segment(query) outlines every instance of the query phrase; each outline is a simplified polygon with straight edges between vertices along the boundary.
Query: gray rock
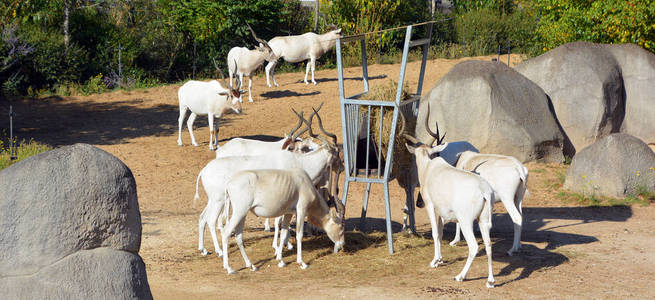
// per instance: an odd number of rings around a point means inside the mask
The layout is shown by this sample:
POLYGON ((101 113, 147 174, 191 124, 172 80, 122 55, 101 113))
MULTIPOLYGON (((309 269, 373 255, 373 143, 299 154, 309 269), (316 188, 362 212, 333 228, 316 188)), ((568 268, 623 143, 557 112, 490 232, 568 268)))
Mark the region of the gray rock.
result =
POLYGON ((640 139, 624 133, 614 133, 579 151, 573 159, 565 179, 564 188, 579 193, 587 195, 598 195, 619 198, 636 194, 638 187, 644 188, 655 193, 655 153, 640 139))
POLYGON ((21 276, 14 276, 0 279, 0 288, 3 292, 2 298, 7 299, 152 299, 146 275, 145 264, 137 254, 108 248, 98 248, 91 250, 80 250, 50 265, 44 267, 35 273, 28 274, 21 276))
POLYGON ((553 104, 556 117, 575 150, 577 151, 593 143, 597 140, 613 132, 618 132, 623 121, 625 110, 625 101, 624 90, 620 67, 614 56, 602 45, 585 42, 575 42, 560 46, 542 55, 526 61, 516 66, 516 70, 540 86, 550 98, 553 104))
POLYGON ((564 137, 549 107, 549 101, 541 88, 520 74, 502 63, 482 61, 465 61, 452 68, 420 102, 415 135, 422 143, 431 143, 433 140, 425 129, 425 118, 429 115, 430 130, 435 131, 435 121, 438 122, 441 134, 446 133, 445 141, 468 141, 483 153, 493 153, 513 156, 522 161, 541 160, 553 162, 563 162, 563 151, 564 137), (428 113, 428 102, 431 106, 428 113))
POLYGON ((655 54, 652 53, 634 44, 623 44, 621 45, 607 45, 606 48, 614 57, 617 61, 620 67, 622 75, 626 98, 625 111, 625 117, 621 126, 620 131, 635 136, 648 143, 655 143, 655 118, 655 54))
MULTIPOLYGON (((3 188, 0 192, 0 273, 1 281, 37 274, 74 255, 80 250, 100 248, 107 248, 129 252, 138 257, 141 238, 141 222, 134 177, 129 169, 119 159, 100 149, 87 144, 75 144, 30 157, 0 172, 0 178, 3 188)), ((86 270, 86 273, 98 272, 99 276, 106 276, 105 282, 124 280, 127 287, 132 277, 108 278, 117 275, 105 272, 115 267, 109 265, 86 270)), ((95 284, 81 279, 75 283, 81 288, 95 284)), ((149 289, 142 291, 126 291, 127 294, 150 294, 149 289)), ((144 269, 141 281, 146 281, 144 269)))

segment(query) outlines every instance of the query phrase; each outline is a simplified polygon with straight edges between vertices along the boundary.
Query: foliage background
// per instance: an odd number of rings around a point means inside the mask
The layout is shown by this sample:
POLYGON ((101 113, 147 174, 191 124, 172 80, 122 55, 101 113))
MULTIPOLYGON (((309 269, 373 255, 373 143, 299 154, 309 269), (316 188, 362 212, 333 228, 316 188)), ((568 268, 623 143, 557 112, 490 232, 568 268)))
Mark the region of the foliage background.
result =
MULTIPOLYGON (((3 30, 0 45, 0 95, 5 102, 8 96, 24 95, 92 93, 114 88, 135 88, 195 78, 216 77, 211 61, 212 56, 224 67, 224 58, 231 47, 238 46, 252 47, 255 43, 244 24, 250 23, 260 38, 268 39, 280 35, 298 34, 312 30, 313 10, 301 7, 298 0, 0 0, 0 24, 3 30)), ((437 12, 433 19, 442 21, 434 27, 431 55, 443 57, 482 55, 508 51, 524 53, 530 56, 538 55, 564 43, 581 40, 605 43, 634 43, 655 52, 655 6, 647 0, 461 0, 455 2, 452 12, 446 15, 437 12)), ((346 35, 367 32, 430 20, 429 0, 320 0, 323 17, 318 32, 326 32, 328 24, 338 25, 346 35)), ((375 62, 397 62, 404 35, 403 30, 370 36, 367 40, 368 55, 375 62)), ((334 67, 334 51, 318 60, 321 67, 334 67)), ((345 48, 344 53, 356 61, 360 55, 358 47, 345 48)), ((302 67, 281 62, 278 68, 282 71, 302 67)), ((418 30, 415 37, 426 34, 418 30)))

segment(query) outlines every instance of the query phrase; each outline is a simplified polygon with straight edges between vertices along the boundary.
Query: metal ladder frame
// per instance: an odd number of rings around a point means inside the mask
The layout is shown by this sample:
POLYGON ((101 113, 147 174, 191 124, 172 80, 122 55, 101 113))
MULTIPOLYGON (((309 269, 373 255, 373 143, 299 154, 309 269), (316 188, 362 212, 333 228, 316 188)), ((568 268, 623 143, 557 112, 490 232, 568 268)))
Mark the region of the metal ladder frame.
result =
MULTIPOLYGON (((407 117, 415 118, 418 111, 418 105, 422 89, 426 63, 434 22, 425 22, 428 27, 426 39, 411 40, 413 25, 407 26, 397 90, 394 102, 378 100, 359 100, 369 92, 366 49, 366 34, 355 35, 341 38, 336 40, 336 51, 342 127, 342 139, 344 147, 344 155, 345 175, 342 201, 346 206, 349 184, 353 182, 361 182, 366 183, 361 217, 360 221, 364 225, 371 184, 375 183, 384 184, 384 194, 388 248, 390 255, 394 252, 393 247, 389 193, 389 181, 394 179, 390 177, 393 160, 393 149, 398 119, 399 107, 407 117), (384 107, 393 107, 393 116, 385 162, 382 177, 380 173, 381 163, 381 138, 378 147, 378 155, 377 176, 370 176, 369 164, 371 128, 371 107, 379 107, 380 114, 379 121, 379 132, 382 132, 383 117, 384 107), (350 96, 345 95, 341 44, 360 40, 362 60, 362 66, 363 92, 350 96), (401 102, 400 98, 402 94, 409 51, 410 47, 422 46, 423 52, 417 91, 410 99, 401 102), (367 133, 366 168, 363 174, 356 168, 357 143, 359 139, 360 111, 361 106, 369 113, 365 114, 367 133)), ((411 229, 415 231, 414 210, 413 196, 406 199, 411 229)))

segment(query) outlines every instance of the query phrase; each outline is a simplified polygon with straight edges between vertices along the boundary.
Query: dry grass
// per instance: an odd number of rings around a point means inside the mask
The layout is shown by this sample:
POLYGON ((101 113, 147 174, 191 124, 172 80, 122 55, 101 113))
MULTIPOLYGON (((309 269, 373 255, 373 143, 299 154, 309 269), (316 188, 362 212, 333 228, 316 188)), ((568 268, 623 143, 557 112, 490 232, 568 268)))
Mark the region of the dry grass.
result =
MULTIPOLYGON (((394 142, 392 173, 395 178, 399 179, 399 183, 404 186, 406 172, 404 170, 411 168, 412 160, 412 154, 408 152, 404 146, 406 139, 400 131, 400 123, 396 129, 395 144, 394 142)), ((393 108, 385 108, 382 117, 382 132, 379 127, 380 108, 376 107, 371 109, 371 130, 375 144, 379 146, 381 138, 382 152, 384 156, 387 153, 393 116, 393 108)), ((393 80, 389 81, 372 89, 370 99, 386 101, 395 101, 398 83, 393 80)), ((405 133, 413 133, 416 125, 414 118, 406 118, 405 133)), ((406 82, 401 93, 401 101, 409 99, 411 95, 406 82)), ((362 109, 359 112, 366 114, 366 110, 362 109)))

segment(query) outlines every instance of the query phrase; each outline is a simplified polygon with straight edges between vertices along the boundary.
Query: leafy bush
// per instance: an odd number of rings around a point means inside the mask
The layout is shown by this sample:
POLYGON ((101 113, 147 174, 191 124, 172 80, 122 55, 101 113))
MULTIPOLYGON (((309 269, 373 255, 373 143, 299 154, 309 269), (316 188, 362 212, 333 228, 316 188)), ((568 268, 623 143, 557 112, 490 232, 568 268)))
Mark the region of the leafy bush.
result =
POLYGON ((536 31, 538 42, 543 45, 542 51, 547 51, 565 43, 582 40, 587 41, 605 43, 635 43, 650 51, 655 53, 655 6, 649 0, 621 1, 610 0, 588 1, 536 0, 532 5, 531 9, 535 11, 539 21, 536 31))
POLYGON ((86 95, 97 93, 101 93, 105 91, 106 90, 106 86, 103 80, 103 74, 99 74, 93 77, 92 77, 83 85, 78 90, 81 94, 86 95))
POLYGON ((12 162, 10 158, 11 154, 11 150, 9 146, 9 143, 5 144, 1 138, 0 140, 0 170, 8 167, 13 164, 18 162, 24 159, 42 152, 52 150, 52 147, 46 144, 42 144, 32 140, 27 141, 23 140, 16 144, 14 155, 18 158, 12 162))

